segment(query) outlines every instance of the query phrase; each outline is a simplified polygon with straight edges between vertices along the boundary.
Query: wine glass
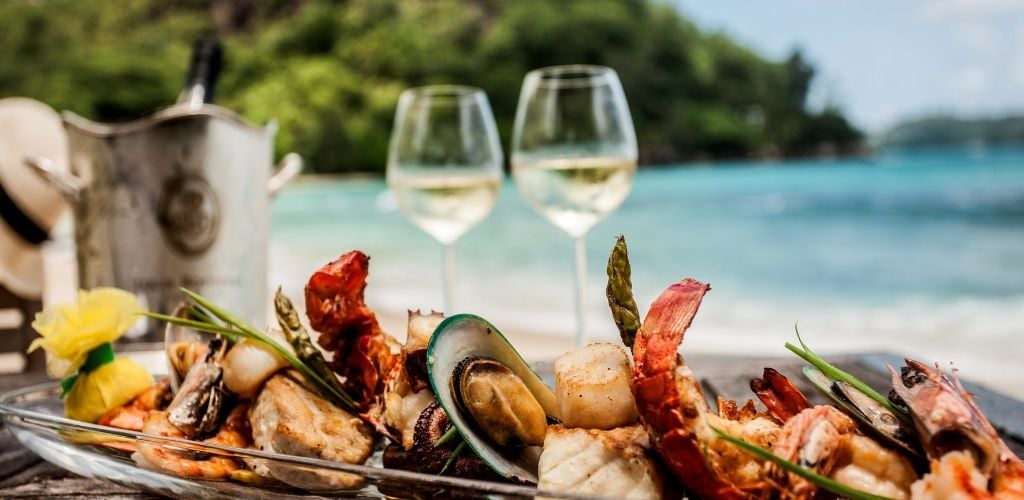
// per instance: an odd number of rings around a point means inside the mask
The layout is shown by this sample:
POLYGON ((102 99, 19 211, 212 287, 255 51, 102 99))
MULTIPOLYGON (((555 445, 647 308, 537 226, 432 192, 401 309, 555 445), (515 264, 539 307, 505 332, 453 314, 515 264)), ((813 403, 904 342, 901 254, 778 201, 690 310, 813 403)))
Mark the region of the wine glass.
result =
POLYGON ((454 244, 457 239, 488 216, 495 206, 502 177, 503 155, 490 105, 484 91, 474 87, 451 85, 434 85, 405 90, 400 96, 391 137, 386 174, 388 184, 397 199, 400 210, 416 225, 439 241, 443 247, 442 281, 444 311, 449 314, 454 310, 455 257, 454 244))
POLYGON ((636 172, 637 152, 636 138, 626 99, 617 75, 611 68, 588 65, 570 65, 537 69, 527 74, 520 93, 512 139, 512 171, 517 186, 528 205, 575 240, 575 267, 576 345, 581 346, 584 341, 586 266, 585 237, 590 228, 620 206, 630 192, 636 172))

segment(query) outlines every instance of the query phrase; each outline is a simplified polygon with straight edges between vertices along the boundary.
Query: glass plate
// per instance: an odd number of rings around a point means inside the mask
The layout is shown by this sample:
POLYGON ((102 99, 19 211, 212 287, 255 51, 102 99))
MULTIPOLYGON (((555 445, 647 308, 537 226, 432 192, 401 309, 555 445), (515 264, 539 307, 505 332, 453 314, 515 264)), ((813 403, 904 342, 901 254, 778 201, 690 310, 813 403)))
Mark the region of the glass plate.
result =
POLYGON ((297 470, 326 474, 347 473, 357 477, 359 488, 334 491, 316 491, 318 495, 371 498, 389 497, 416 498, 437 496, 448 497, 532 498, 539 495, 555 498, 588 498, 577 495, 543 492, 531 487, 432 475, 382 468, 380 447, 365 465, 355 465, 267 452, 201 443, 182 439, 168 438, 71 420, 63 417, 63 403, 59 400, 59 384, 52 382, 8 392, 0 397, 0 414, 9 430, 21 443, 47 461, 81 476, 109 481, 124 486, 173 497, 237 498, 286 498, 304 495, 305 491, 286 486, 256 485, 227 480, 191 480, 141 468, 131 458, 131 452, 115 448, 110 445, 133 445, 140 442, 157 443, 173 448, 242 459, 252 467, 256 464, 286 465, 297 470))

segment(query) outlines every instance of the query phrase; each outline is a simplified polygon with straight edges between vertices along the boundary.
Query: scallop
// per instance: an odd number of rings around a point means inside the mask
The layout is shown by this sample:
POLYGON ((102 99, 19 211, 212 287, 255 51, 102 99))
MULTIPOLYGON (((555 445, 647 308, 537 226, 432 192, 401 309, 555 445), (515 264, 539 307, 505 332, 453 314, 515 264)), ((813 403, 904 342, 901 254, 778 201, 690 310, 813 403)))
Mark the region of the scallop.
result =
POLYGON ((259 341, 248 339, 242 339, 233 346, 227 353, 222 363, 222 367, 224 371, 223 379, 227 388, 241 397, 246 399, 253 398, 262 387, 264 382, 279 370, 290 365, 269 346, 259 341))
POLYGON ((632 369, 629 359, 621 347, 607 343, 594 343, 569 352, 555 359, 554 366, 556 391, 562 423, 566 428, 609 429, 631 425, 637 422, 637 408, 631 389, 632 369))
POLYGON ((430 382, 438 401, 469 446, 489 467, 502 477, 525 484, 536 484, 540 447, 530 445, 545 435, 537 431, 542 415, 544 421, 558 418, 558 405, 554 393, 529 366, 496 327, 481 317, 462 313, 446 319, 439 324, 431 337, 427 354, 427 365, 430 382), (506 400, 507 408, 487 415, 479 414, 470 408, 475 401, 485 401, 492 397, 506 400), (491 431, 503 421, 514 423, 518 428, 503 438, 495 439, 491 431), (510 418, 509 412, 516 414, 515 418, 510 418))

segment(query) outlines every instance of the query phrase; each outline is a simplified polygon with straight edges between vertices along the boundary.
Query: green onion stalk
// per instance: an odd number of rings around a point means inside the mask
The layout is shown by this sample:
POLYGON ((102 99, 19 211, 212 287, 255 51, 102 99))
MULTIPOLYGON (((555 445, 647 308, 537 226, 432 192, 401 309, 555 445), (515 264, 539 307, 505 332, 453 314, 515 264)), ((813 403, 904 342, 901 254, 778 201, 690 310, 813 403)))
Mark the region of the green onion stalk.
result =
POLYGON ((799 346, 786 342, 785 347, 789 350, 809 363, 833 380, 841 380, 849 384, 887 409, 906 423, 909 423, 909 415, 907 410, 895 404, 886 397, 852 375, 829 363, 812 351, 803 341, 797 328, 795 327, 799 346))
POLYGON ((176 325, 188 327, 203 332, 220 334, 232 339, 245 338, 261 343, 269 347, 297 371, 302 374, 315 391, 338 407, 355 414, 361 413, 353 399, 341 388, 332 374, 326 378, 288 349, 251 325, 214 304, 208 299, 188 289, 182 288, 181 291, 195 303, 189 309, 190 314, 196 319, 184 318, 157 313, 147 312, 142 314, 148 317, 176 325), (216 322, 214 318, 219 319, 223 324, 216 322))

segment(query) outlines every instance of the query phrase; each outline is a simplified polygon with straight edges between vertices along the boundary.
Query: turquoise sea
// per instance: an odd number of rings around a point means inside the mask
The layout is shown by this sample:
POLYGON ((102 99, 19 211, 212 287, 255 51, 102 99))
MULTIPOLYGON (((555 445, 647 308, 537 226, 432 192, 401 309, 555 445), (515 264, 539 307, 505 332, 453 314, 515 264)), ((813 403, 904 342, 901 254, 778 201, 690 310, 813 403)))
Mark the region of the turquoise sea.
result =
MULTIPOLYGON (((642 311, 670 282, 690 276, 713 284, 682 352, 785 353, 781 343, 792 339, 796 321, 806 340, 823 351, 884 350, 912 354, 930 361, 955 361, 967 377, 981 380, 998 389, 1024 397, 1024 368, 1018 357, 1024 350, 1024 149, 944 150, 886 152, 870 159, 697 165, 641 169, 632 193, 621 209, 592 230, 588 237, 589 278, 587 302, 591 336, 612 339, 615 334, 603 297, 605 260, 617 234, 626 234, 633 265, 634 288, 642 311)), ((350 249, 360 249, 372 256, 368 300, 384 319, 386 328, 400 334, 405 309, 440 307, 440 247, 401 215, 381 179, 306 177, 287 188, 273 203, 271 277, 295 297, 313 269, 350 249)), ((573 330, 571 240, 527 208, 509 179, 492 216, 458 242, 457 310, 485 315, 514 337, 567 340, 573 330)))

